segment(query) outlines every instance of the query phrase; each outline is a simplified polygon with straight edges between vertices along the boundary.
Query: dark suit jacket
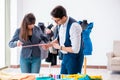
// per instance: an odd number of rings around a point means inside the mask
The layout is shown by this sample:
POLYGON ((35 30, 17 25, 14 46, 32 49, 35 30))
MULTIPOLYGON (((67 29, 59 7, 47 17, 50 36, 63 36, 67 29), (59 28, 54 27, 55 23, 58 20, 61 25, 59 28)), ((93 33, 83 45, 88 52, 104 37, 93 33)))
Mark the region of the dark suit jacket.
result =
MULTIPOLYGON (((9 43, 9 47, 12 48, 17 47, 17 41, 19 40, 23 43, 22 46, 23 46, 28 45, 38 44, 42 42, 43 44, 43 42, 47 43, 49 41, 47 37, 48 36, 44 34, 39 27, 35 26, 33 29, 33 33, 31 39, 31 40, 26 41, 26 42, 20 39, 19 35, 20 33, 20 29, 18 28, 14 34, 14 35, 10 41, 9 43)), ((41 57, 41 50, 39 46, 33 46, 31 47, 25 47, 27 48, 23 47, 22 47, 21 52, 21 57, 27 58, 31 57, 32 54, 32 57, 41 57)))

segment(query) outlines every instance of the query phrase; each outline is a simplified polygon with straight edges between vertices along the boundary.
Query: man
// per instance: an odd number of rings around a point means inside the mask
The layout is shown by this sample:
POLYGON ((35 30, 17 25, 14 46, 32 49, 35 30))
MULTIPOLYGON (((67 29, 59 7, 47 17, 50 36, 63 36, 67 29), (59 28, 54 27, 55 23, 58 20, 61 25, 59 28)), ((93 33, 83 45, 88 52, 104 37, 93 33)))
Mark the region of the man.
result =
POLYGON ((77 22, 77 21, 72 18, 67 16, 66 9, 62 6, 58 5, 60 6, 56 6, 51 12, 52 19, 58 24, 56 25, 60 25, 59 28, 59 30, 58 37, 49 44, 49 47, 52 46, 55 48, 60 50, 63 55, 62 63, 61 68, 61 74, 74 74, 81 73, 82 63, 83 65, 83 59, 84 57, 81 51, 80 52, 81 38, 81 34, 82 30, 80 25, 77 22))

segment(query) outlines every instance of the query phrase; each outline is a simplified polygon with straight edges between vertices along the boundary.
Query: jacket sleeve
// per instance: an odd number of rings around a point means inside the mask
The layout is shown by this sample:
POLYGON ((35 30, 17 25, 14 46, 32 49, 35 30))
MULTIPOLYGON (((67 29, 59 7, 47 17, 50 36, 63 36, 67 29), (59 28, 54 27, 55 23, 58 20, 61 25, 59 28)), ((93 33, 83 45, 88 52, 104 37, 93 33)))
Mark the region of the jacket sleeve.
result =
POLYGON ((10 48, 13 48, 17 46, 17 42, 19 39, 19 33, 20 29, 17 29, 14 34, 12 38, 9 42, 9 44, 8 44, 10 48))

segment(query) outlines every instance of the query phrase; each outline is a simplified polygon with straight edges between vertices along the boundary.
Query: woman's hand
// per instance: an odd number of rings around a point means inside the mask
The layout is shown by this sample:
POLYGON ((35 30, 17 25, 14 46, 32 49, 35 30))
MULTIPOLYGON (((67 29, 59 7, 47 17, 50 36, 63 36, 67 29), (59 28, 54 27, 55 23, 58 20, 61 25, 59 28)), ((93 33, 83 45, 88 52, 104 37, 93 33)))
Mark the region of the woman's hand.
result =
POLYGON ((18 47, 22 46, 23 43, 19 40, 17 41, 17 45, 18 47))

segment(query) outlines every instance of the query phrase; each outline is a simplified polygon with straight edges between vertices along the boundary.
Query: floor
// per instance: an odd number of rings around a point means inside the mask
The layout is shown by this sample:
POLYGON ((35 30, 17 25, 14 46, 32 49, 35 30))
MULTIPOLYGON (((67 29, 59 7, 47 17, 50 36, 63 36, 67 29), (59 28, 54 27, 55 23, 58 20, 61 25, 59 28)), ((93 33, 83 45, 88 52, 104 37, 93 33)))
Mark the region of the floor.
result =
MULTIPOLYGON (((90 75, 102 75, 103 79, 104 80, 120 80, 120 72, 113 72, 109 71, 106 69, 87 69, 87 74, 90 75)), ((45 74, 46 75, 51 73, 52 74, 59 74, 60 70, 60 68, 56 68, 46 67, 41 67, 40 75, 41 74, 45 74)), ((6 68, 8 69, 4 69, 3 71, 9 73, 14 73, 12 74, 17 73, 21 73, 20 69, 18 68, 6 68)))

